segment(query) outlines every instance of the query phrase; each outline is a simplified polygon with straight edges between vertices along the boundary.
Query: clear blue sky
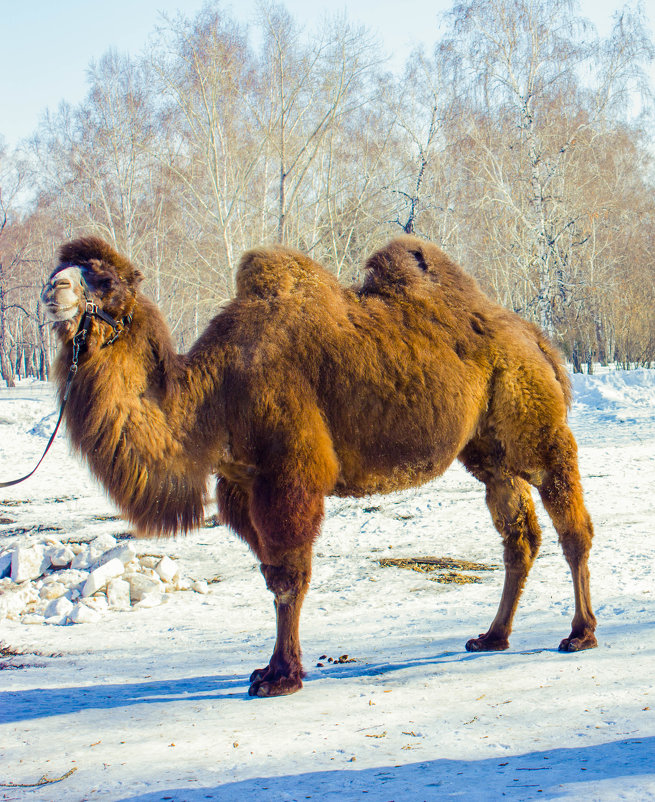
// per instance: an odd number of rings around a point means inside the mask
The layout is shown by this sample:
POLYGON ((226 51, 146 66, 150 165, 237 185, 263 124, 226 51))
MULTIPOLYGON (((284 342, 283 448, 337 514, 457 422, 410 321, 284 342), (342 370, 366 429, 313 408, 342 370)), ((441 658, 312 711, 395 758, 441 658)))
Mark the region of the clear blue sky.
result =
MULTIPOLYGON (((83 99, 86 91, 86 71, 90 61, 112 48, 136 54, 143 48, 163 12, 173 16, 179 9, 191 17, 203 5, 201 0, 45 0, 0 0, 0 135, 11 148, 34 131, 41 115, 47 107, 54 111, 62 100, 75 104, 83 99)), ((284 4, 294 18, 311 29, 326 13, 345 12, 351 21, 364 23, 381 38, 382 42, 400 63, 414 45, 436 40, 439 14, 452 6, 451 0, 352 0, 348 2, 317 0, 288 0, 284 4)), ((607 33, 613 12, 625 4, 619 0, 581 0, 581 12, 595 23, 600 33, 607 33)), ((235 0, 223 3, 223 7, 244 22, 253 21, 256 10, 256 0, 235 0)), ((652 24, 655 19, 655 11, 649 9, 647 0, 646 7, 652 24)))

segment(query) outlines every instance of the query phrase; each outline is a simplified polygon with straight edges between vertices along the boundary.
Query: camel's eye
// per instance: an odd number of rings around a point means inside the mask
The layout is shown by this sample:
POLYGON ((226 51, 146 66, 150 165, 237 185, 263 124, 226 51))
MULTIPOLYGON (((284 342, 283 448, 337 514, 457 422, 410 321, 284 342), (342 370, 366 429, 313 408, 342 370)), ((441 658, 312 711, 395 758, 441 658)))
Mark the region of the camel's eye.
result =
POLYGON ((70 279, 64 277, 60 278, 56 278, 53 284, 55 288, 71 287, 72 285, 70 279))

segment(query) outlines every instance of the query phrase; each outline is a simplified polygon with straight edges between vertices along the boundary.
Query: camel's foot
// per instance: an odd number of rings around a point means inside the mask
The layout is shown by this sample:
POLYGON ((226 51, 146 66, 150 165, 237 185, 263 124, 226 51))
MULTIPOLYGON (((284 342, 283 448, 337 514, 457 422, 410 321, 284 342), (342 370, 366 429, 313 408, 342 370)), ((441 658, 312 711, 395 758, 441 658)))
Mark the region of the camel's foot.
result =
POLYGON ((262 669, 258 669, 253 672, 250 677, 251 684, 249 690, 249 696, 270 697, 288 695, 299 691, 302 687, 302 677, 304 673, 300 670, 287 674, 283 674, 280 670, 276 670, 269 665, 262 669))
POLYGON ((593 631, 576 636, 572 632, 570 636, 562 640, 559 646, 559 651, 566 652, 574 652, 597 647, 597 640, 593 631))
POLYGON ((501 638, 485 633, 481 633, 478 638, 473 638, 468 641, 465 646, 466 650, 470 652, 491 651, 501 651, 509 648, 509 640, 506 638, 501 638))

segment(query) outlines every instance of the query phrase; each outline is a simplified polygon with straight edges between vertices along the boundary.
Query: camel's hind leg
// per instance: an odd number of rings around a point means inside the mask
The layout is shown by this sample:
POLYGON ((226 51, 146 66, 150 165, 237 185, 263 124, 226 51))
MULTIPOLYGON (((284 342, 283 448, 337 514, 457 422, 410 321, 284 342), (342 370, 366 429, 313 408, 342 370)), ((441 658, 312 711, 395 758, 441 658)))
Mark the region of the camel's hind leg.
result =
POLYGON ((547 470, 539 473, 534 482, 538 488, 544 505, 552 520, 571 571, 574 588, 575 608, 570 635, 559 644, 559 651, 577 651, 598 646, 595 634, 596 622, 591 603, 588 561, 593 535, 593 525, 584 504, 577 462, 575 441, 567 426, 563 428, 560 440, 560 447, 553 452, 556 456, 547 470))
POLYGON ((486 499, 494 524, 502 536, 504 545, 505 580, 499 608, 487 632, 466 642, 467 651, 480 651, 503 650, 508 648, 512 622, 527 576, 539 550, 541 535, 528 483, 517 476, 508 475, 478 446, 470 443, 460 457, 469 471, 486 484, 486 499))

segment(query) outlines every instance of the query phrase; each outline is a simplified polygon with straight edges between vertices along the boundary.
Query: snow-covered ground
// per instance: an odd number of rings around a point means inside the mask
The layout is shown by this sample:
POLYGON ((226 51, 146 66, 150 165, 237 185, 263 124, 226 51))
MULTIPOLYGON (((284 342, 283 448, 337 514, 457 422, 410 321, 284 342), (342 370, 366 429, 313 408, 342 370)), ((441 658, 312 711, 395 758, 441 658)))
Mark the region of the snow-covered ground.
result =
MULTIPOLYGON (((248 548, 223 527, 204 528, 189 537, 136 544, 145 553, 175 558, 190 581, 209 580, 208 592, 170 588, 164 603, 118 611, 102 606, 93 623, 60 626, 23 612, 0 621, 0 794, 2 800, 292 800, 590 799, 655 799, 655 536, 655 372, 641 370, 574 377, 576 400, 570 421, 578 439, 586 500, 597 529, 590 569, 600 648, 576 654, 557 653, 557 643, 570 631, 572 583, 555 534, 542 511, 544 543, 519 607, 510 651, 469 655, 463 643, 488 627, 500 597, 503 570, 480 572, 476 584, 438 584, 426 574, 378 564, 385 557, 445 556, 498 566, 502 563, 500 540, 489 519, 482 488, 457 465, 437 482, 412 492, 363 500, 330 500, 301 624, 307 680, 301 693, 276 699, 252 699, 247 696, 249 672, 266 663, 275 642, 272 600, 248 548)), ((0 552, 53 539, 78 542, 124 533, 127 528, 60 435, 37 475, 24 484, 0 491, 0 552)), ((56 418, 50 388, 24 384, 14 390, 0 390, 0 481, 26 473, 38 458, 56 418)))

